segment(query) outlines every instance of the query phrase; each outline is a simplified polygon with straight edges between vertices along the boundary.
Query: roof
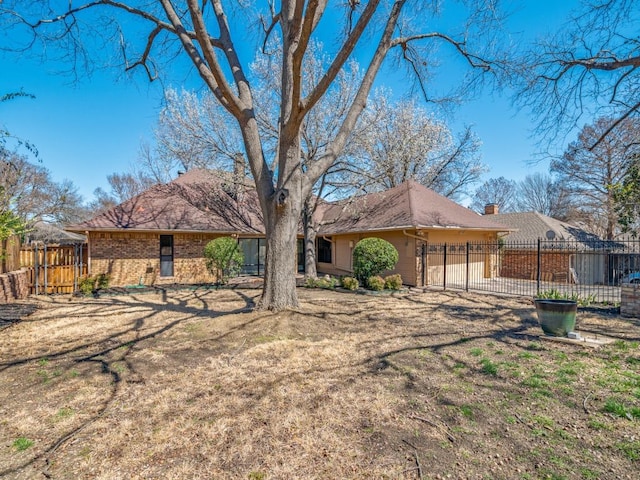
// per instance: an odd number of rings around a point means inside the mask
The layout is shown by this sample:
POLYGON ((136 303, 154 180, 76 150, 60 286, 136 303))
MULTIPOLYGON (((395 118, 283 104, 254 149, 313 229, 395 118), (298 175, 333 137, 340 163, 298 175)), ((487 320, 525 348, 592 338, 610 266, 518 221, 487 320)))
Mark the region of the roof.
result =
POLYGON ((254 234, 265 233, 259 203, 254 189, 228 182, 218 172, 196 169, 183 174, 169 184, 158 184, 127 201, 89 220, 66 228, 72 231, 120 231, 124 229, 131 231, 165 231, 210 232, 254 234))
POLYGON ((509 234, 505 239, 509 242, 528 242, 537 241, 538 239, 560 241, 574 241, 592 244, 595 242, 603 242, 601 238, 576 226, 539 213, 533 212, 509 213, 504 213, 492 215, 486 215, 485 218, 518 230, 509 234))
POLYGON ((324 225, 320 227, 320 233, 326 235, 396 229, 469 229, 489 231, 510 231, 509 227, 493 222, 414 181, 410 180, 389 190, 360 196, 350 201, 329 205, 323 217, 324 225))
POLYGON ((47 244, 55 244, 64 245, 81 244, 86 242, 86 236, 66 231, 54 225, 41 221, 37 221, 26 235, 26 243, 39 242, 47 244))

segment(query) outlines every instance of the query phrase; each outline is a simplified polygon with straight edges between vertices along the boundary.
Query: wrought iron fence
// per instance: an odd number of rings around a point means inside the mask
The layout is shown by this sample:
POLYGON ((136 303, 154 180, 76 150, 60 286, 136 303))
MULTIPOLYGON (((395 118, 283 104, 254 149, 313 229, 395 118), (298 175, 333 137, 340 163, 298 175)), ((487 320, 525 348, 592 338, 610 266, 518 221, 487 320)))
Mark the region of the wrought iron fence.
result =
POLYGON ((616 303, 620 301, 620 285, 625 281, 640 281, 640 240, 608 241, 575 241, 540 240, 532 242, 438 243, 428 243, 423 247, 423 273, 422 284, 428 286, 500 293, 527 296, 532 296, 545 291, 556 290, 561 294, 574 295, 581 299, 601 303, 616 303))

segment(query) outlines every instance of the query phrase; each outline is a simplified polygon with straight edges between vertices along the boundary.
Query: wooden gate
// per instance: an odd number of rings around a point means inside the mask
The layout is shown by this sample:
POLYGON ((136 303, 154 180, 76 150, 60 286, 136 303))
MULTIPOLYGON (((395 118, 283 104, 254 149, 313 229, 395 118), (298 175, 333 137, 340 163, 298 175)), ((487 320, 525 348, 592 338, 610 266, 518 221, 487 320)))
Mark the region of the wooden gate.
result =
POLYGON ((87 274, 87 244, 74 245, 54 246, 35 244, 28 246, 23 246, 20 252, 21 266, 27 269, 27 275, 31 294, 52 294, 73 293, 77 290, 80 279, 87 274))

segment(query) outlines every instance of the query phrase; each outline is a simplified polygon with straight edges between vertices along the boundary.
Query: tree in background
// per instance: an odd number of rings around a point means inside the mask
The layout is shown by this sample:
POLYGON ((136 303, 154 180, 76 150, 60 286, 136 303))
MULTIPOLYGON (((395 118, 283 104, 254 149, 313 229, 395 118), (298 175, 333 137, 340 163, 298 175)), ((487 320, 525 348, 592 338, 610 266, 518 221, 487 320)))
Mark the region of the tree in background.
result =
POLYGON ((549 174, 537 172, 526 176, 522 181, 517 183, 517 211, 535 211, 548 216, 565 221, 570 221, 574 209, 569 191, 565 187, 564 182, 556 180, 549 174))
POLYGON ((588 229, 593 233, 607 239, 614 239, 617 233, 618 214, 616 200, 614 196, 613 186, 623 183, 629 172, 633 159, 640 151, 640 145, 637 141, 640 131, 640 120, 628 119, 618 123, 616 119, 602 117, 591 125, 587 125, 580 131, 576 140, 570 143, 562 159, 554 159, 551 164, 551 170, 571 195, 584 216, 588 229), (612 124, 616 124, 615 128, 611 129, 612 124))
POLYGON ((94 199, 89 205, 88 209, 94 213, 107 210, 141 193, 156 183, 155 179, 150 178, 139 172, 137 173, 114 173, 107 176, 107 180, 110 186, 109 193, 100 187, 94 190, 94 199))
POLYGON ((40 220, 58 224, 65 224, 77 222, 87 214, 82 206, 82 200, 75 187, 70 181, 56 182, 52 180, 50 173, 45 167, 28 162, 25 156, 4 151, 0 160, 0 212, 10 211, 28 226, 40 220))
POLYGON ((589 148, 595 147, 627 119, 638 118, 640 111, 640 39, 637 34, 637 26, 640 21, 640 2, 636 0, 602 0, 582 2, 582 6, 555 35, 550 35, 533 46, 523 61, 530 66, 524 69, 523 85, 519 97, 521 104, 528 106, 540 120, 538 131, 552 141, 563 138, 582 123, 600 117, 610 118, 607 127, 598 131, 598 136, 590 136, 589 148))
POLYGON ((492 178, 484 182, 476 191, 470 204, 470 208, 475 211, 482 214, 485 210, 485 206, 489 204, 495 204, 499 207, 499 212, 503 213, 514 212, 518 210, 518 193, 517 184, 514 180, 509 180, 502 176, 497 178, 492 178))
POLYGON ((162 62, 175 63, 176 58, 188 60, 204 84, 235 120, 242 135, 245 151, 262 209, 266 231, 266 262, 261 307, 276 310, 298 305, 294 264, 290 260, 291 252, 295 251, 298 225, 305 202, 320 179, 340 155, 361 113, 385 58, 394 50, 415 75, 424 94, 428 97, 427 75, 438 62, 426 56, 442 46, 471 67, 471 83, 499 67, 502 63, 492 61, 499 30, 497 9, 493 1, 474 2, 449 10, 456 21, 440 18, 444 11, 437 2, 413 2, 405 0, 334 3, 294 0, 261 4, 188 0, 183 4, 166 0, 151 2, 143 0, 124 3, 100 0, 77 4, 40 1, 5 0, 0 13, 9 15, 16 28, 33 34, 27 44, 31 49, 41 40, 51 54, 54 47, 66 47, 61 53, 73 70, 82 61, 96 61, 106 45, 116 44, 124 56, 124 68, 141 67, 152 79, 161 72, 156 69, 162 62), (277 36, 282 47, 282 59, 276 70, 280 83, 277 144, 273 161, 268 157, 259 126, 259 116, 248 68, 238 47, 245 41, 244 34, 256 25, 264 26, 265 46, 271 36, 277 36), (357 54, 362 61, 364 72, 355 96, 324 152, 310 165, 303 166, 301 159, 301 129, 305 120, 327 94, 345 65, 357 54), (325 44, 332 45, 329 65, 311 89, 305 91, 302 79, 308 46, 319 36, 327 37, 325 44), (452 33, 434 30, 430 17, 438 18, 437 25, 450 28, 452 33))
POLYGON ((618 216, 618 220, 622 233, 628 233, 637 238, 640 231, 640 156, 636 155, 627 173, 622 182, 613 186, 613 194, 616 207, 616 212, 618 216))
POLYGON ((389 102, 390 91, 381 91, 369 103, 359 121, 359 128, 351 143, 348 156, 344 159, 349 175, 342 179, 345 186, 364 185, 366 190, 374 191, 392 188, 411 179, 449 198, 456 199, 467 192, 469 186, 477 182, 486 168, 479 159, 480 142, 468 127, 457 140, 444 123, 436 119, 413 101, 389 102))

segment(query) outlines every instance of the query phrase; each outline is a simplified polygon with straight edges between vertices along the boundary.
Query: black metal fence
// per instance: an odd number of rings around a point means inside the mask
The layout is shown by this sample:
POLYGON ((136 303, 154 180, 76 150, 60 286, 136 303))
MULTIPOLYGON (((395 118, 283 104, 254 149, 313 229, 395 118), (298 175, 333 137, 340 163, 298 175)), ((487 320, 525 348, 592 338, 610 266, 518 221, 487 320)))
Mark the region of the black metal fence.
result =
POLYGON ((423 247, 422 266, 422 283, 427 286, 502 293, 525 296, 532 296, 538 293, 553 290, 585 300, 601 303, 618 303, 620 299, 620 285, 626 281, 640 281, 640 240, 582 242, 578 241, 539 240, 534 242, 440 243, 428 243, 423 247))

